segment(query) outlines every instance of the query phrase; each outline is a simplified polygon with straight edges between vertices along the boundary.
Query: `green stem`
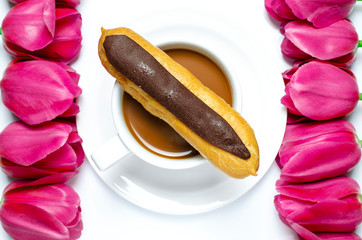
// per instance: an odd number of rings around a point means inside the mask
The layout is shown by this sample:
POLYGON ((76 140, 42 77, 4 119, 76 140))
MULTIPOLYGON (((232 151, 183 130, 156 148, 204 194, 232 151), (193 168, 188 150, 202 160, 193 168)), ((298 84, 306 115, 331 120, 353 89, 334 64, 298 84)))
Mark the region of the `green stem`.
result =
MULTIPOLYGON (((362 93, 360 93, 359 96, 359 100, 362 100, 362 93)), ((362 0, 361 0, 361 1, 362 1, 362 0)))
POLYGON ((362 140, 360 140, 358 136, 355 134, 355 136, 357 140, 360 145, 361 149, 362 147, 362 140))
MULTIPOLYGON (((2 35, 2 31, 0 27, 0 35, 2 35)), ((361 1, 362 1, 362 0, 361 0, 361 1)))
MULTIPOLYGON (((362 40, 359 40, 357 48, 358 47, 362 47, 362 40)), ((358 1, 362 1, 362 0, 358 0, 358 1)))

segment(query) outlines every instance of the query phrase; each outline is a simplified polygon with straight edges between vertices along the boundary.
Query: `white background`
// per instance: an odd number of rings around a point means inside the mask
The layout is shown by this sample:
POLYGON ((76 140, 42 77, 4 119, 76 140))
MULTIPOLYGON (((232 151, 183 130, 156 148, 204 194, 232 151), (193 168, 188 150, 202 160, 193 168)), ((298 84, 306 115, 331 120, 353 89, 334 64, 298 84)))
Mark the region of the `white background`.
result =
MULTIPOLYGON (((279 176, 280 171, 274 163, 262 180, 251 190, 243 196, 225 207, 205 213, 185 216, 177 216, 155 213, 138 207, 117 195, 105 185, 93 170, 86 160, 80 169, 80 174, 68 183, 77 191, 81 198, 84 227, 81 239, 91 240, 96 239, 145 239, 149 238, 166 239, 247 239, 264 240, 269 239, 288 240, 297 239, 296 234, 280 222, 273 204, 273 199, 276 194, 275 183, 279 176)), ((98 30, 104 22, 111 23, 115 26, 122 26, 131 20, 140 17, 153 11, 172 11, 176 9, 181 9, 202 11, 213 14, 251 29, 255 34, 250 38, 264 38, 259 50, 265 52, 267 57, 271 55, 276 56, 272 61, 276 61, 279 73, 285 70, 291 66, 280 54, 280 45, 282 38, 278 28, 278 24, 269 17, 264 8, 263 0, 250 1, 222 0, 216 4, 211 1, 197 1, 193 0, 175 1, 158 0, 150 1, 143 0, 135 1, 103 1, 83 1, 77 9, 82 13, 84 24, 83 32, 84 42, 82 52, 78 60, 71 65, 76 69, 81 60, 87 59, 87 53, 97 50, 88 44, 87 38, 94 29, 98 30)), ((362 136, 362 107, 360 103, 348 119, 355 125, 358 134, 362 136)), ((362 6, 358 3, 350 17, 356 26, 358 32, 362 37, 362 6)), ((0 130, 15 119, 5 107, 0 102, 0 130)), ((351 67, 358 79, 362 78, 362 55, 359 51, 355 64, 351 67)), ((0 69, 1 75, 12 58, 0 47, 0 69)), ((350 175, 362 185, 362 167, 360 163, 350 175)), ((0 4, 0 19, 2 20, 11 6, 7 1, 3 0, 0 4)), ((0 172, 0 189, 4 189, 11 180, 0 172)), ((0 239, 10 239, 4 231, 0 228, 0 239)), ((356 231, 362 236, 362 226, 356 231)), ((264 66, 260 66, 261 72, 264 66)), ((360 79, 358 85, 362 84, 360 79)))

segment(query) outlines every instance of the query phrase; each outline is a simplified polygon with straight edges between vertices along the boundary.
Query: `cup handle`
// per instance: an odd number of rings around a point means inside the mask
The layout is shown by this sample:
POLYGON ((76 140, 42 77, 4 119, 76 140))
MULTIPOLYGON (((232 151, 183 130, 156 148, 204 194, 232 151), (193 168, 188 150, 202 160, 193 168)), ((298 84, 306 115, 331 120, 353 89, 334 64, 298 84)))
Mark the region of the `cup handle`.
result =
POLYGON ((130 153, 130 152, 124 145, 120 139, 118 135, 116 135, 105 143, 99 148, 96 151, 91 154, 91 157, 95 163, 99 170, 103 171, 110 167, 111 166, 119 160, 130 153))

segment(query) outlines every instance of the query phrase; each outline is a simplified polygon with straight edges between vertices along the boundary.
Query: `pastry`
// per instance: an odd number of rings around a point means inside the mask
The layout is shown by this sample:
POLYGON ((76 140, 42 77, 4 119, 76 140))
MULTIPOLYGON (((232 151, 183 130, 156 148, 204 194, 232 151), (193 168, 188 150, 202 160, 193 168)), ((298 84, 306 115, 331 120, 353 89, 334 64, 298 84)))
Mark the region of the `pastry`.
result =
POLYGON ((99 41, 98 50, 99 56, 103 66, 115 78, 125 91, 142 104, 147 111, 165 121, 172 127, 204 157, 223 172, 234 178, 244 178, 250 175, 256 175, 259 165, 259 148, 253 130, 240 114, 221 98, 203 84, 186 69, 174 61, 164 52, 147 41, 138 34, 127 28, 117 28, 108 30, 102 29, 102 34, 99 41))

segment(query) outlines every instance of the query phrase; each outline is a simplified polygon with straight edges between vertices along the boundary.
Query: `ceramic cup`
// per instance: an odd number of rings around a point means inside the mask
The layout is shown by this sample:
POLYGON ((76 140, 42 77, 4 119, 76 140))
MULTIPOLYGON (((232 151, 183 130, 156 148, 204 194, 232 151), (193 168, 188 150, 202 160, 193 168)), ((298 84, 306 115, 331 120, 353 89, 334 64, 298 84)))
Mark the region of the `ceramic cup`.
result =
MULTIPOLYGON (((103 145, 92 154, 92 158, 95 162, 100 170, 104 170, 116 162, 121 160, 127 156, 128 159, 131 155, 157 167, 168 169, 186 169, 198 166, 207 162, 208 161, 199 154, 190 158, 178 159, 177 160, 160 156, 152 153, 140 145, 130 132, 125 122, 122 110, 123 91, 119 84, 115 82, 112 94, 112 111, 114 123, 118 134, 103 145)), ((242 100, 241 91, 238 79, 233 70, 228 67, 227 61, 222 54, 216 54, 213 50, 213 48, 208 49, 195 43, 175 41, 176 42, 166 42, 162 44, 157 44, 158 47, 164 50, 175 49, 183 49, 195 51, 209 58, 217 64, 228 78, 231 89, 233 101, 232 107, 240 112, 242 105, 242 100)))

